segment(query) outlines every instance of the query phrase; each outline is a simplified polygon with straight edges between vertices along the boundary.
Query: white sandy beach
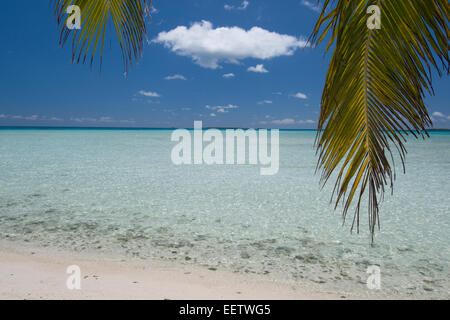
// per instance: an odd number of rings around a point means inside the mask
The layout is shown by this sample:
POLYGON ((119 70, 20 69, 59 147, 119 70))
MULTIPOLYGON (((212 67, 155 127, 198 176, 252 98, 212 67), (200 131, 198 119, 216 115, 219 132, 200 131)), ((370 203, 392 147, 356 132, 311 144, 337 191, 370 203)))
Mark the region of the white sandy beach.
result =
POLYGON ((115 261, 101 261, 88 255, 47 252, 37 250, 18 253, 7 253, 3 244, 0 254, 0 299, 152 299, 156 300, 167 299, 316 299, 341 299, 345 297, 330 293, 319 293, 309 292, 297 286, 272 282, 253 276, 238 275, 221 271, 186 267, 174 268, 166 266, 150 267, 134 263, 115 261), (77 264, 81 270, 81 290, 69 290, 66 285, 67 276, 66 272, 67 266, 77 264))
POLYGON ((239 275, 216 270, 210 270, 206 268, 181 266, 176 268, 168 266, 144 266, 140 263, 101 260, 81 254, 53 253, 38 250, 22 249, 20 253, 15 253, 6 253, 4 243, 0 252, 0 299, 152 299, 156 300, 167 299, 300 299, 342 299, 351 297, 328 293, 310 292, 301 287, 273 282, 249 275, 239 275), (69 290, 66 285, 67 276, 66 272, 67 266, 77 264, 81 270, 81 290, 69 290))

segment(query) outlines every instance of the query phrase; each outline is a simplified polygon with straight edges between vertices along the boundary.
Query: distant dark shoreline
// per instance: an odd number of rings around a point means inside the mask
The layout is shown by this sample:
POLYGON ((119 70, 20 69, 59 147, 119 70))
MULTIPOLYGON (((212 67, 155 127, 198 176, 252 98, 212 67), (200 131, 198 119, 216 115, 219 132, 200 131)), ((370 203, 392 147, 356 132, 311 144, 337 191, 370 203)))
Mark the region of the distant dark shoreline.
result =
MULTIPOLYGON (((173 130, 180 129, 175 127, 171 128, 157 127, 78 127, 68 126, 64 127, 50 126, 0 126, 0 130, 119 130, 130 131, 137 130, 156 130, 173 130)), ((271 129, 269 128, 255 128, 233 127, 204 127, 203 130, 212 129, 224 130, 231 129, 240 129, 244 130, 253 129, 257 130, 264 129, 271 129)), ((317 129, 302 129, 298 128, 296 129, 278 129, 281 131, 306 131, 317 132, 317 129)), ((428 129, 428 132, 450 132, 450 129, 428 129)), ((193 128, 181 128, 183 129, 194 130, 193 128)))

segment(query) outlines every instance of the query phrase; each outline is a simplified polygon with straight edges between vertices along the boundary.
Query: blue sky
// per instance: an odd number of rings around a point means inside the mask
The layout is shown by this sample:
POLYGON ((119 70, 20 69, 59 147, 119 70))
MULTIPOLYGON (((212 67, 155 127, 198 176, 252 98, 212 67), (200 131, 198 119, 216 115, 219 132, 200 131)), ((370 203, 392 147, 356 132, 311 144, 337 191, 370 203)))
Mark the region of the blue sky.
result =
MULTIPOLYGON (((143 58, 124 76, 120 53, 115 46, 105 48, 102 73, 98 68, 98 63, 90 70, 89 65, 72 65, 70 46, 60 49, 58 45, 58 30, 49 1, 30 1, 5 1, 0 12, 0 40, 2 44, 0 51, 0 125, 128 127, 193 127, 193 120, 203 120, 203 126, 297 128, 316 128, 320 99, 330 55, 324 56, 324 46, 314 49, 304 47, 304 41, 310 34, 319 12, 310 2, 299 0, 267 0, 201 0, 153 1, 154 11, 148 26, 150 43, 146 44, 143 58)), ((448 78, 439 79, 435 74, 435 96, 425 98, 436 128, 450 128, 450 95, 448 78)))

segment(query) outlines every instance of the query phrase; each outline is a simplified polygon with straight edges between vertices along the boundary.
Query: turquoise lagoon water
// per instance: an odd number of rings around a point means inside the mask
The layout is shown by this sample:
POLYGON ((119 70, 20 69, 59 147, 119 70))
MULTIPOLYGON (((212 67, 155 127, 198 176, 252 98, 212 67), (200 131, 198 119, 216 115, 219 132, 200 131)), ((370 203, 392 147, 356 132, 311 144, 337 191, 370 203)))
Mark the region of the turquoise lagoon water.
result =
POLYGON ((315 133, 308 131, 284 131, 280 133, 280 170, 276 176, 261 176, 256 165, 174 166, 170 159, 170 152, 175 143, 170 141, 170 130, 12 130, 2 129, 0 135, 0 239, 71 251, 108 253, 124 259, 162 260, 246 273, 260 274, 272 280, 298 284, 324 291, 361 294, 399 295, 428 298, 450 298, 450 252, 449 248, 450 212, 449 182, 450 176, 450 134, 434 132, 429 140, 408 142, 407 175, 398 172, 393 196, 387 195, 381 209, 381 231, 377 233, 374 247, 370 246, 367 225, 363 223, 360 235, 349 233, 350 224, 342 225, 340 211, 334 212, 330 203, 331 185, 321 191, 318 184, 319 176, 314 174, 316 161, 313 145, 315 133), (379 265, 381 272, 381 291, 369 291, 366 286, 366 268, 371 265, 379 265))

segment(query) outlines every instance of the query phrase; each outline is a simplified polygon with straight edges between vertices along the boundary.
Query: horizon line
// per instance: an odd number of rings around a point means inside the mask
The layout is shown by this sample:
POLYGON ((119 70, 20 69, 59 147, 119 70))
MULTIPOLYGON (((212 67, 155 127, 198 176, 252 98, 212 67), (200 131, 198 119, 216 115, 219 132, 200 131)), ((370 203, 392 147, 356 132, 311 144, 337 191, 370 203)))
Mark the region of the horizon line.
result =
MULTIPOLYGON (((119 130, 174 130, 179 129, 194 130, 194 127, 107 127, 85 126, 37 126, 5 125, 0 125, 0 130, 13 129, 37 129, 41 130, 64 129, 83 129, 90 130, 88 129, 119 130)), ((227 127, 211 126, 209 127, 203 127, 202 130, 215 129, 221 130, 232 129, 239 129, 246 130, 251 129, 258 130, 265 129, 269 130, 273 129, 277 129, 281 131, 318 131, 318 129, 298 128, 275 128, 253 127, 227 127)), ((427 131, 450 131, 450 128, 433 128, 431 129, 427 129, 427 131)))

